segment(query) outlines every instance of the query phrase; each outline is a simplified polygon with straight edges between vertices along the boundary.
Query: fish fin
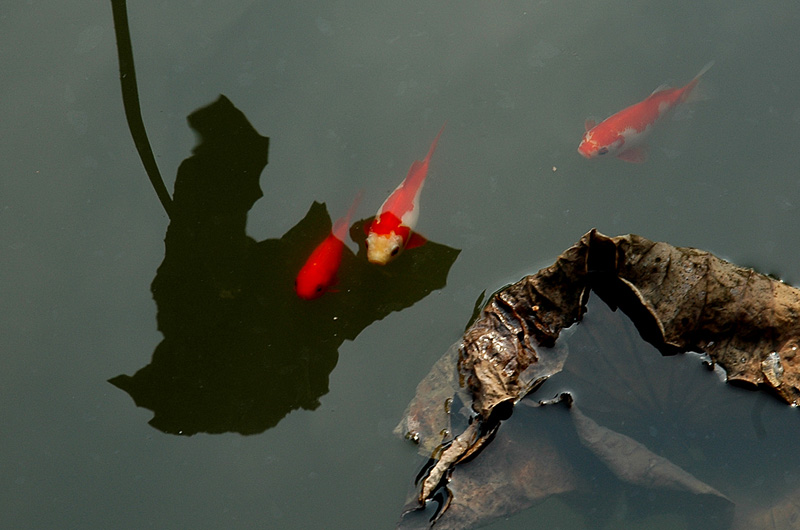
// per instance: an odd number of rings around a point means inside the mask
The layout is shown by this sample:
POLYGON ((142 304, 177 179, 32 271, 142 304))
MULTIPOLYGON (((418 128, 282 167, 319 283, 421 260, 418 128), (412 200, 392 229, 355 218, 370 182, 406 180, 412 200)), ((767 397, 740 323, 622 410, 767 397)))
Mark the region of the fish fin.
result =
POLYGON ((678 105, 672 112, 669 119, 674 122, 683 121, 687 120, 692 119, 694 111, 690 106, 684 105, 678 105))
POLYGON ((585 124, 585 131, 587 132, 589 131, 597 125, 597 122, 593 119, 586 119, 585 124))
POLYGON ((633 147, 618 154, 617 157, 625 161, 633 163, 642 163, 646 161, 648 157, 648 148, 645 146, 639 146, 637 147, 633 147))
POLYGON ((422 172, 426 171, 425 165, 428 159, 427 156, 425 161, 415 160, 412 164, 409 170, 407 175, 407 179, 412 175, 422 172))
POLYGON ((429 151, 426 156, 425 161, 429 161, 437 147, 439 139, 441 135, 445 128, 447 121, 445 121, 437 135, 432 142, 430 146, 429 151))
POLYGON ((681 97, 681 103, 691 103, 708 100, 712 98, 712 93, 707 82, 705 80, 702 85, 698 85, 701 77, 714 65, 714 61, 712 60, 704 66, 701 70, 684 88, 681 97))
POLYGON ((672 88, 673 87, 668 84, 661 84, 652 92, 650 96, 652 96, 663 91, 668 90, 672 88))
POLYGON ((351 219, 359 204, 363 195, 363 189, 357 193, 346 214, 335 222, 332 228, 332 233, 341 241, 345 241, 351 219))
POLYGON ((406 244, 404 248, 406 249, 410 249, 414 248, 419 247, 427 243, 427 239, 423 236, 415 232, 412 232, 409 238, 409 240, 406 244))
POLYGON ((715 60, 712 60, 707 63, 695 77, 695 79, 699 78, 703 75, 715 64, 715 60))
POLYGON ((688 94, 684 93, 684 96, 681 102, 691 104, 699 102, 708 101, 714 99, 718 93, 716 88, 710 80, 703 79, 702 83, 696 84, 688 94))

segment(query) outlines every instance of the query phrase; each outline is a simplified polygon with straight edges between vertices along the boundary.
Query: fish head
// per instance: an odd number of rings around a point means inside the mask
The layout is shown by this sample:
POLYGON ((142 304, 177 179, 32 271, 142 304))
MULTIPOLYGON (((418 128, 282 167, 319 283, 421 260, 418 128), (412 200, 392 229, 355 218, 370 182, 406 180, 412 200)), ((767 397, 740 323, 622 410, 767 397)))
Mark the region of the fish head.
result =
POLYGON ((295 290, 298 296, 305 300, 312 300, 320 297, 327 291, 330 283, 324 276, 318 268, 312 265, 302 268, 295 280, 295 290))
POLYGON ((299 277, 295 284, 295 291, 299 297, 305 300, 312 300, 320 297, 327 291, 327 287, 324 283, 316 281, 301 281, 299 277))
POLYGON ((578 152, 587 159, 591 159, 611 153, 616 153, 624 143, 624 139, 616 135, 610 142, 608 138, 602 138, 603 134, 599 134, 594 130, 590 130, 585 133, 581 142, 578 148, 578 152))
POLYGON ((578 152, 587 159, 590 159, 607 154, 609 151, 609 147, 600 142, 592 130, 591 130, 584 133, 583 138, 578 148, 578 152))
POLYGON ((405 242, 404 237, 392 231, 386 234, 380 234, 373 232, 369 233, 366 240, 367 256, 369 262, 375 264, 385 265, 398 256, 403 249, 405 242))

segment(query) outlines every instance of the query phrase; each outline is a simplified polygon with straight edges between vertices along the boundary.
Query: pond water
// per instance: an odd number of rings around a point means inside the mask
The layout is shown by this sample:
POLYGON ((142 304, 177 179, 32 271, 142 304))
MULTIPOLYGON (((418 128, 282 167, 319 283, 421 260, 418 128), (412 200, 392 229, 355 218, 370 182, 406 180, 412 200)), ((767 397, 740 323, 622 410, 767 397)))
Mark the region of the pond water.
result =
MULTIPOLYGON (((421 199, 418 230, 432 241, 460 250, 444 285, 401 311, 387 312, 341 345, 316 409, 295 410, 258 432, 167 433, 148 424, 154 414, 107 380, 148 367, 162 339, 150 286, 165 255, 164 239, 169 221, 146 177, 124 119, 110 3, 58 4, 15 3, 0 14, 2 215, 0 266, 2 273, 0 488, 3 525, 12 528, 393 528, 420 464, 414 448, 391 434, 422 376, 463 331, 477 297, 546 265, 594 226, 607 235, 638 233, 650 239, 706 249, 736 263, 800 283, 797 261, 800 186, 796 140, 800 127, 800 71, 797 54, 800 7, 796 2, 561 2, 308 2, 301 4, 236 0, 225 2, 136 2, 128 7, 143 117, 159 167, 170 192, 179 166, 197 143, 185 117, 225 95, 261 135, 270 137, 269 164, 259 178, 264 195, 248 211, 246 230, 254 242, 280 238, 303 219, 314 201, 324 202, 334 218, 344 213, 360 189, 364 193, 356 218, 370 217, 446 122, 421 199), (662 83, 685 84, 711 59, 716 63, 703 79, 705 98, 658 128, 646 164, 584 159, 576 152, 586 117, 603 118, 647 96, 662 83)), ((546 528, 592 526, 556 498, 490 528, 546 528)), ((800 464, 790 463, 763 479, 796 484, 800 464)), ((721 438, 718 451, 736 460, 735 447, 721 438)), ((766 432, 779 431, 786 416, 778 413, 766 432)), ((273 275, 284 264, 264 263, 263 275, 273 275)), ((316 331, 286 322, 300 337, 316 331)), ((653 418, 646 432, 668 431, 653 418)))

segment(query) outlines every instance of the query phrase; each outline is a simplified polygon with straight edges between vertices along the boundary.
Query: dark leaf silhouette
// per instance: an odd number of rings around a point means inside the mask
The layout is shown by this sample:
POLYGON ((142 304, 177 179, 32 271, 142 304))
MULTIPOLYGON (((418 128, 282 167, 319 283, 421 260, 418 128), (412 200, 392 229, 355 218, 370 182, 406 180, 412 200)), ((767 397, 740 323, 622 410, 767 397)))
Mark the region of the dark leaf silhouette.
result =
MULTIPOLYGON (((397 430, 419 441, 426 450, 438 436, 442 444, 433 450, 432 457, 421 473, 419 491, 404 516, 401 528, 466 527, 482 524, 494 517, 522 509, 539 498, 517 487, 515 501, 487 507, 485 499, 494 490, 505 492, 498 497, 507 498, 510 479, 484 483, 481 488, 473 483, 475 461, 492 452, 500 424, 510 417, 513 407, 562 370, 570 372, 566 342, 558 339, 562 331, 583 318, 592 289, 612 308, 621 308, 635 324, 640 335, 665 355, 691 351, 706 353, 710 365, 716 364, 725 371, 730 382, 765 386, 793 405, 798 396, 795 358, 800 292, 776 280, 726 262, 706 252, 656 243, 634 235, 610 238, 593 231, 559 257, 555 264, 495 293, 461 339, 424 380, 397 430), (464 401, 466 406, 442 415, 442 400, 464 401), (468 417, 468 426, 450 431, 450 422, 459 415, 468 417)), ((729 526, 733 512, 728 497, 627 435, 600 424, 582 412, 585 403, 592 410, 593 401, 578 399, 579 407, 571 408, 571 429, 584 448, 624 483, 705 498, 699 505, 716 507, 705 515, 719 527, 729 526)), ((643 380, 630 406, 634 408, 651 398, 663 404, 669 395, 667 384, 643 380)), ((583 379, 609 377, 596 367, 584 369, 583 379)), ((544 483, 540 491, 554 493, 569 489, 544 483)), ((528 465, 527 460, 539 458, 533 453, 504 469, 528 465)), ((604 388, 610 393, 615 393, 612 372, 604 388)), ((556 401, 573 401, 564 392, 556 401)), ((574 470, 565 465, 561 472, 571 475, 574 470)))
POLYGON ((362 244, 357 257, 346 247, 335 290, 314 301, 301 300, 293 290, 294 278, 311 251, 331 230, 331 220, 324 205, 314 202, 302 220, 280 238, 257 242, 245 234, 247 212, 262 194, 258 180, 267 160, 268 139, 256 133, 243 114, 223 95, 216 102, 189 115, 189 123, 202 139, 191 157, 180 164, 165 244, 165 256, 151 287, 158 309, 158 327, 165 337, 153 353, 152 362, 133 375, 117 375, 109 382, 129 393, 137 404, 155 412, 150 424, 165 432, 179 434, 234 432, 245 434, 259 433, 277 424, 286 414, 296 409, 312 410, 319 406, 319 398, 328 392, 328 377, 338 362, 338 347, 346 340, 353 340, 365 327, 391 313, 408 307, 434 290, 442 288, 459 251, 433 242, 409 251, 387 267, 378 268, 367 263, 362 244))

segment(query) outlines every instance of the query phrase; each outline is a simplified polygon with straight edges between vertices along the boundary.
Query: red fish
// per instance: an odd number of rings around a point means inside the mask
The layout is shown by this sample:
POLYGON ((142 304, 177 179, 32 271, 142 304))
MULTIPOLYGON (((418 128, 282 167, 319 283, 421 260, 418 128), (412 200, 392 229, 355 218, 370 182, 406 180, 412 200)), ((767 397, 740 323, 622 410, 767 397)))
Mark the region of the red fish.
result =
POLYGON ((351 218, 356 209, 362 195, 360 192, 354 200, 348 212, 333 225, 331 232, 313 251, 297 275, 295 282, 295 289, 298 296, 306 300, 312 300, 321 296, 338 282, 337 275, 351 218))
POLYGON ((659 87, 647 99, 620 111, 598 124, 591 120, 587 120, 585 126, 586 131, 578 148, 579 153, 589 159, 602 155, 611 154, 625 161, 637 163, 645 162, 647 155, 647 147, 644 141, 657 122, 678 105, 685 102, 705 72, 713 65, 713 61, 705 66, 688 84, 681 88, 659 87))
POLYGON ((436 148, 439 138, 444 130, 445 124, 434 139, 424 160, 417 160, 413 162, 406 177, 381 206, 375 218, 367 230, 367 257, 371 263, 384 265, 398 256, 403 249, 416 247, 425 243, 426 239, 413 231, 416 225, 419 213, 418 208, 419 197, 427 175, 430 160, 436 148))

